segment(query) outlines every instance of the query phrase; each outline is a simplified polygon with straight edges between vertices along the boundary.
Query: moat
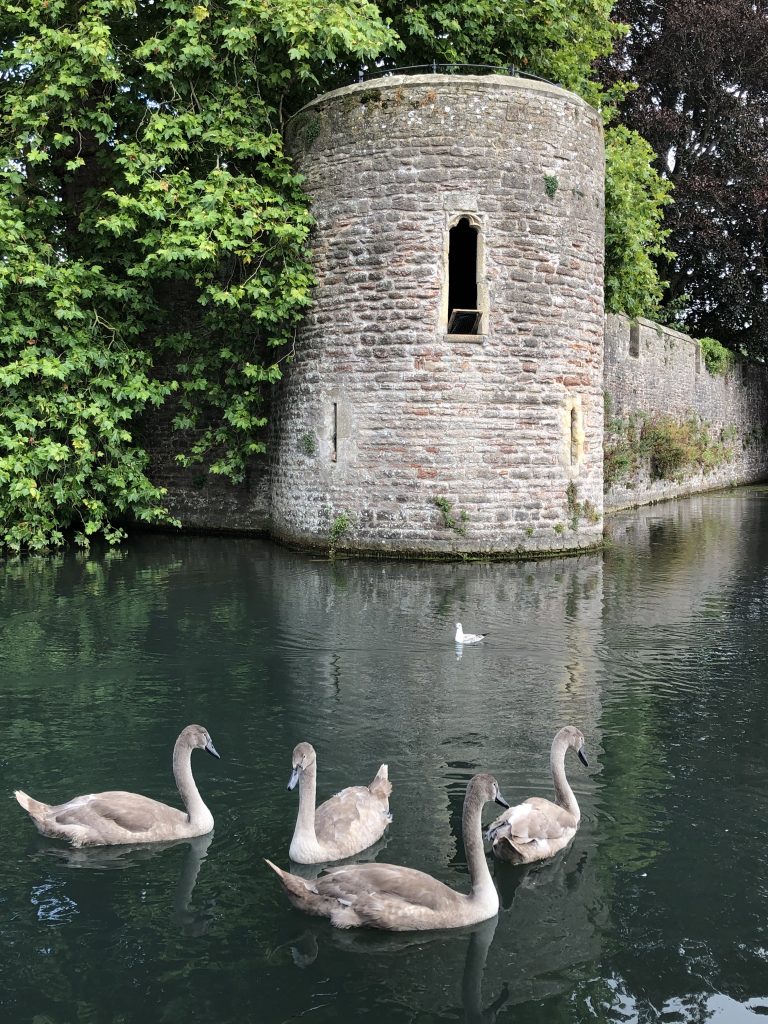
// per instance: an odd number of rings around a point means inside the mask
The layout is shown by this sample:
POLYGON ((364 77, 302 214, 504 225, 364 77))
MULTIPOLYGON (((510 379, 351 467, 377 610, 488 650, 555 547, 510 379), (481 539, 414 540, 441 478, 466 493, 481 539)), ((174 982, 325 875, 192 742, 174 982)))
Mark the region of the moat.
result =
POLYGON ((768 488, 751 488, 702 496, 610 517, 606 550, 553 561, 521 563, 423 563, 312 558, 260 540, 137 535, 121 550, 7 561, 0 586, 0 673, 4 711, 1 819, 0 1010, 7 1021, 41 1024, 247 1021, 508 1022, 652 1021, 733 1024, 768 1014, 768 889, 765 884, 768 837, 768 683, 768 488), (288 905, 262 858, 286 867, 298 798, 286 790, 292 747, 305 738, 318 748, 318 796, 371 779, 382 760, 389 763, 394 821, 374 857, 424 870, 465 891, 468 882, 460 829, 465 784, 476 771, 493 772, 509 802, 551 793, 547 754, 553 734, 565 722, 582 728, 591 766, 566 765, 584 817, 572 846, 551 861, 527 868, 492 865, 502 904, 498 918, 475 930, 406 936, 334 931, 327 922, 303 916, 288 905), (170 753, 179 729, 193 721, 208 727, 222 761, 194 754, 194 777, 217 822, 212 836, 154 848, 75 851, 39 836, 10 794, 18 787, 51 802, 100 789, 126 788, 176 804, 170 753), (490 635, 482 645, 455 649, 455 622, 490 635))

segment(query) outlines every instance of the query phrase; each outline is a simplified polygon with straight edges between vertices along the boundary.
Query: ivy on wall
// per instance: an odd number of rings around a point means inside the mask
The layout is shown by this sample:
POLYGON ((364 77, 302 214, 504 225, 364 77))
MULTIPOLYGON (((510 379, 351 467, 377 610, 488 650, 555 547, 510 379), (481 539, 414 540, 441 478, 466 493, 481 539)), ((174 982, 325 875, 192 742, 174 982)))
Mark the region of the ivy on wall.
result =
POLYGON ((680 480, 686 475, 702 472, 706 473, 718 466, 735 459, 734 442, 738 433, 735 428, 725 428, 719 432, 713 432, 711 426, 693 414, 682 420, 669 415, 636 413, 625 418, 610 418, 606 425, 607 430, 604 448, 604 489, 607 493, 613 485, 635 486, 642 475, 647 474, 651 480, 680 480))
POLYGON ((263 449, 264 389, 279 379, 312 284, 307 248, 311 220, 301 182, 282 149, 282 106, 315 81, 315 69, 344 57, 361 60, 396 42, 373 4, 360 0, 315 5, 307 0, 230 0, 225 4, 171 0, 150 4, 134 0, 26 0, 5 4, 0 15, 0 333, 0 547, 37 550, 62 543, 64 529, 73 526, 82 545, 96 533, 113 542, 121 536, 121 518, 169 522, 162 491, 151 483, 138 431, 141 413, 174 395, 177 427, 189 430, 194 441, 179 461, 206 460, 211 472, 241 480, 249 458, 263 449))
MULTIPOLYGON (((283 119, 313 93, 349 81, 362 63, 411 63, 426 49, 432 58, 497 63, 513 60, 574 90, 609 113, 613 99, 593 80, 593 60, 609 50, 620 28, 610 21, 611 0, 555 0, 544 19, 536 6, 499 5, 486 0, 393 4, 354 0, 228 0, 224 5, 192 0, 12 0, 0 10, 0 382, 0 547, 37 550, 60 544, 71 526, 83 545, 95 534, 117 541, 124 519, 170 522, 162 490, 152 484, 140 435, 141 414, 173 398, 176 427, 193 437, 179 462, 203 462, 210 471, 239 482, 251 457, 264 450, 265 396, 290 359, 295 329, 310 302, 309 211, 301 180, 283 151, 283 119)), ((657 214, 666 197, 633 136, 611 162, 614 200, 607 205, 610 307, 651 313, 658 285, 644 262, 659 240, 657 214)))

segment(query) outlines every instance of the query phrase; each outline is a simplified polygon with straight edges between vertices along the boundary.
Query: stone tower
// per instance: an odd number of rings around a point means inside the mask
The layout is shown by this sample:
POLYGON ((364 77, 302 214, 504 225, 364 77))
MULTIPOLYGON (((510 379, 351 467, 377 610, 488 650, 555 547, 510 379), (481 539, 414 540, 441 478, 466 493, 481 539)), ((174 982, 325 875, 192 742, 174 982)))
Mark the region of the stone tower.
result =
POLYGON ((595 546, 602 537, 604 155, 600 115, 578 97, 550 84, 508 76, 429 75, 387 77, 333 91, 309 103, 292 121, 288 142, 305 177, 315 219, 313 258, 317 281, 313 306, 303 325, 279 402, 272 472, 272 533, 289 541, 324 546, 332 538, 350 550, 414 555, 551 553, 595 546))

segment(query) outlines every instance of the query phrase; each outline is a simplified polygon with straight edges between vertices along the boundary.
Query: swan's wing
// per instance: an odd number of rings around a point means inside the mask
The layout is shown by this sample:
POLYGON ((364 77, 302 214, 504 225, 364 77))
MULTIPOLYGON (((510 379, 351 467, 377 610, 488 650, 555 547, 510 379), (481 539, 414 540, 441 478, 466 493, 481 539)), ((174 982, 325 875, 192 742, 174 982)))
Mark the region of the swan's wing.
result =
POLYGON ((388 778, 388 768, 387 764, 382 764, 379 769, 376 775, 368 787, 369 792, 383 804, 388 811, 388 798, 392 791, 392 785, 388 778))
POLYGON ((552 839, 557 839, 573 831, 578 825, 578 818, 564 807, 542 798, 531 798, 526 802, 532 809, 529 828, 533 838, 552 839), (535 829, 541 829, 540 834, 535 829))
POLYGON ((451 889, 432 877, 413 869, 392 865, 368 864, 331 868, 311 883, 283 871, 267 861, 280 878, 289 897, 294 904, 310 913, 328 917, 337 928, 368 926, 393 931, 411 931, 463 924, 462 913, 469 898, 451 889))
POLYGON ((358 786, 346 788, 316 808, 315 817, 315 832, 319 843, 332 845, 347 844, 359 834, 368 833, 373 826, 382 832, 388 819, 386 802, 370 792, 368 787, 358 786))
POLYGON ((488 827, 487 834, 490 839, 508 837, 516 842, 526 843, 541 839, 545 840, 561 838, 576 827, 576 821, 571 813, 550 801, 540 798, 533 798, 507 810, 488 827))
POLYGON ((97 828, 107 823, 115 824, 119 828, 131 833, 139 834, 148 832, 160 821, 166 821, 171 817, 185 818, 181 811, 159 802, 140 795, 122 791, 113 791, 79 797, 52 809, 55 821, 60 825, 81 826, 88 828, 97 828))
POLYGON ((331 896, 358 909, 362 903, 372 907, 374 902, 379 909, 385 908, 387 913, 407 913, 414 908, 439 912, 454 904, 462 895, 426 873, 401 865, 375 864, 352 865, 331 869, 314 882, 320 894, 331 896))
POLYGON ((361 818, 360 802, 365 799, 364 793, 370 798, 368 790, 363 787, 348 787, 318 806, 315 812, 315 831, 319 842, 334 842, 341 836, 347 834, 358 826, 361 818))

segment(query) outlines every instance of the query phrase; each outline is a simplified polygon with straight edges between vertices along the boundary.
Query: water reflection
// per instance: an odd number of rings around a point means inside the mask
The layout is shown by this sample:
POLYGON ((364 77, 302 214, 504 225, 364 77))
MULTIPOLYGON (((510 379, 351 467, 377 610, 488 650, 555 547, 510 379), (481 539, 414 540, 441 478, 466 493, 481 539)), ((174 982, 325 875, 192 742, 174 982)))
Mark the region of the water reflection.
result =
POLYGON ((768 493, 756 490, 715 495, 610 518, 611 546, 604 554, 546 563, 481 565, 314 561, 258 541, 140 536, 119 554, 65 555, 14 563, 0 579, 0 677, 5 708, 3 762, 8 792, 22 783, 36 793, 87 792, 129 777, 135 789, 174 803, 173 781, 164 772, 169 744, 186 721, 204 721, 227 749, 227 760, 207 766, 205 796, 216 818, 216 841, 208 852, 190 847, 115 852, 117 865, 78 864, 82 850, 27 857, 30 823, 12 800, 0 800, 1 1007, 10 1020, 112 1020, 119 1004, 122 1024, 181 1019, 232 1024, 255 1018, 270 1024, 299 1019, 395 1024, 492 1019, 527 1024, 588 1020, 730 1021, 765 1013, 768 897, 768 757, 764 738, 768 710, 768 493), (570 722, 585 731, 592 766, 572 779, 583 817, 573 844, 550 862, 526 867, 494 865, 502 907, 492 938, 466 933, 394 938, 339 933, 288 908, 260 858, 286 863, 297 808, 285 793, 285 765, 297 740, 310 739, 323 757, 323 789, 329 793, 389 762, 394 820, 376 856, 425 871, 465 892, 468 881, 459 825, 466 783, 476 771, 492 771, 509 802, 552 793, 546 755, 557 727, 570 722), (454 622, 481 622, 490 639, 455 657, 454 622))
POLYGON ((509 999, 509 985, 505 982, 502 986, 498 996, 484 1009, 483 990, 483 980, 488 952, 496 930, 498 918, 496 917, 479 925, 472 933, 470 937, 462 979, 462 1001, 465 1024, 495 1024, 500 1010, 509 999))
MULTIPOLYGON (((163 842, 82 848, 77 848, 39 836, 35 837, 28 852, 31 859, 40 861, 53 860, 69 869, 99 872, 131 869, 164 854, 168 849, 186 848, 173 893, 173 922, 186 934, 199 936, 206 932, 212 920, 212 907, 197 911, 192 905, 192 896, 202 864, 215 835, 211 832, 203 836, 163 842)), ((63 887, 60 879, 58 883, 47 882, 43 888, 33 892, 31 902, 41 908, 37 915, 50 919, 59 919, 67 912, 77 910, 74 901, 65 896, 54 901, 48 892, 45 900, 41 899, 41 892, 63 887)))
POLYGON ((549 998, 569 990, 574 978, 601 958, 602 937, 610 919, 598 866, 598 851, 591 845, 592 839, 578 835, 568 848, 550 861, 520 867, 494 860, 494 874, 502 905, 502 920, 507 926, 504 943, 505 955, 515 972, 509 982, 509 1001, 514 1004, 549 998))
MULTIPOLYGON (((301 934, 274 951, 272 960, 280 959, 287 950, 295 966, 301 970, 309 969, 322 956, 324 947, 332 947, 354 957, 384 956, 406 958, 416 970, 434 971, 436 961, 430 954, 435 946, 443 953, 448 951, 452 961, 459 949, 465 949, 460 985, 455 982, 456 973, 442 965, 432 977, 433 987, 428 984, 410 1005, 413 1011, 435 1009, 446 1012, 453 998, 460 997, 462 1010, 460 1017, 468 1024, 494 1024, 501 1008, 509 1001, 509 985, 505 982, 488 987, 499 988, 498 994, 486 1005, 483 996, 483 980, 488 955, 499 920, 497 916, 471 927, 458 929, 451 932, 389 933, 354 930, 339 931, 324 923, 311 920, 301 934)), ((412 990, 400 990, 399 998, 404 1004, 415 998, 412 990)))

